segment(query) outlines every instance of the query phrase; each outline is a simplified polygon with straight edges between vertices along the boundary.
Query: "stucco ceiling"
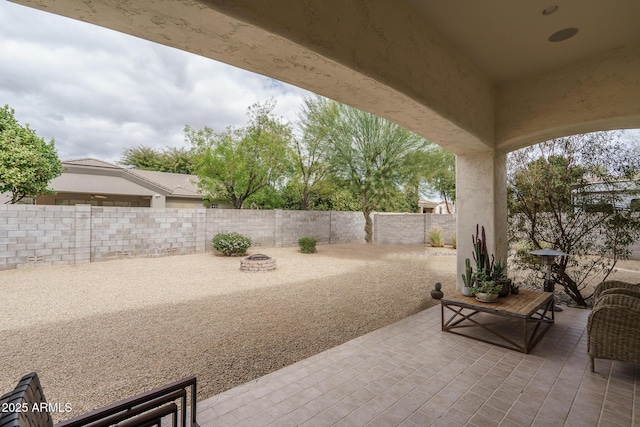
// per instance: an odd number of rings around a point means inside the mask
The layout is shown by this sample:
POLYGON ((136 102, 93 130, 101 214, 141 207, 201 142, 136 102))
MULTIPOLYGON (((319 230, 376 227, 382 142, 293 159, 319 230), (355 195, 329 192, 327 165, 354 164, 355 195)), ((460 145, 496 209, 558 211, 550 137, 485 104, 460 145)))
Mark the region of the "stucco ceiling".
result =
POLYGON ((535 1, 493 0, 487 1, 467 0, 443 1, 406 0, 426 22, 454 47, 495 81, 519 79, 551 70, 622 47, 632 42, 640 40, 640 0, 553 0, 535 1), (566 28, 578 28, 578 33, 573 37, 561 42, 549 42, 549 38, 553 33, 566 28), (542 11, 551 6, 558 6, 556 11, 548 15, 543 15, 542 11))
POLYGON ((12 0, 19 3, 99 25, 208 57, 290 83, 391 120, 459 154, 493 150, 507 151, 558 136, 603 129, 640 127, 640 0, 484 0, 347 0, 201 0, 195 1, 141 0, 135 2, 120 0, 12 0), (566 28, 578 28, 578 33, 568 40, 554 43, 548 40, 551 34, 566 28), (543 17, 541 11, 552 6, 559 6, 556 12, 543 17))

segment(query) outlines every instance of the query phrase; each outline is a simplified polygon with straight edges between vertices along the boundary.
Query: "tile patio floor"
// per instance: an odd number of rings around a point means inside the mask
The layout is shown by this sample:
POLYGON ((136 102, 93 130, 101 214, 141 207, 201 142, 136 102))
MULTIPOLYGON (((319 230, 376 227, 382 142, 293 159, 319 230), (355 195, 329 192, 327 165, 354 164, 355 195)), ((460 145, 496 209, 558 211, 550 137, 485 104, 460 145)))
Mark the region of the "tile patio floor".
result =
POLYGON ((627 363, 596 360, 596 373, 591 373, 586 348, 587 310, 568 309, 556 314, 556 323, 528 355, 441 331, 441 310, 437 306, 211 398, 198 402, 198 422, 202 427, 225 426, 350 426, 562 426, 640 426, 640 370, 627 363))

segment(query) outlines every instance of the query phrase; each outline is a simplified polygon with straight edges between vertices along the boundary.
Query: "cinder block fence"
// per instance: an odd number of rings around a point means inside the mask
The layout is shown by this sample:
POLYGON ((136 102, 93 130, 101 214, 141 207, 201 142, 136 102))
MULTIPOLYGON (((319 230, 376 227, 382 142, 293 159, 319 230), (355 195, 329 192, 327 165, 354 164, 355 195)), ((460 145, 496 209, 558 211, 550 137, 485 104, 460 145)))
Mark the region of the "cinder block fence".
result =
MULTIPOLYGON (((211 239, 218 232, 238 232, 251 238, 256 246, 295 246, 300 237, 316 237, 319 244, 364 242, 364 218, 360 212, 207 209, 171 209, 100 207, 86 205, 66 206, 34 205, 0 205, 0 270, 49 265, 78 264, 127 257, 153 257, 177 254, 200 253, 212 250, 211 239)), ((374 214, 374 242, 402 244, 425 243, 427 228, 435 221, 424 216, 439 217, 436 221, 452 221, 455 228, 455 218, 448 215, 414 214, 406 215, 374 214)))

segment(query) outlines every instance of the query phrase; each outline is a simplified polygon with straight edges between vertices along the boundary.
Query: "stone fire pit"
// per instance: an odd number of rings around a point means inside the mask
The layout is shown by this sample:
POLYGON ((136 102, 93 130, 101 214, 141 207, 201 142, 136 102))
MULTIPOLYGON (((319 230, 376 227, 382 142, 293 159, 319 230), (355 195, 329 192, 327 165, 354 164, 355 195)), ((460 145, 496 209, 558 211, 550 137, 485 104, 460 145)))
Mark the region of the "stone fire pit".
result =
POLYGON ((255 254, 241 260, 240 270, 244 272, 248 272, 253 273, 274 271, 276 268, 276 260, 264 254, 255 254))

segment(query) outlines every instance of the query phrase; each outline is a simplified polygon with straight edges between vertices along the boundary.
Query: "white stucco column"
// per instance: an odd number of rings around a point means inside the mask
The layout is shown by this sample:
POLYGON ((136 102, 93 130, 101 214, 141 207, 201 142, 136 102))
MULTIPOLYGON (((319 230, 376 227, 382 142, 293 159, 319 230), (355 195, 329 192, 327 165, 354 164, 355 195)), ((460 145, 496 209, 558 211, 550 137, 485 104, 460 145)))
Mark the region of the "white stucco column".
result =
POLYGON ((498 258, 506 259, 507 251, 507 206, 506 183, 506 153, 491 152, 458 155, 456 159, 456 201, 457 223, 457 288, 461 289, 463 285, 461 276, 464 271, 466 258, 470 258, 474 266, 472 254, 473 246, 471 237, 476 231, 476 224, 484 226, 486 234, 488 250, 498 258))

